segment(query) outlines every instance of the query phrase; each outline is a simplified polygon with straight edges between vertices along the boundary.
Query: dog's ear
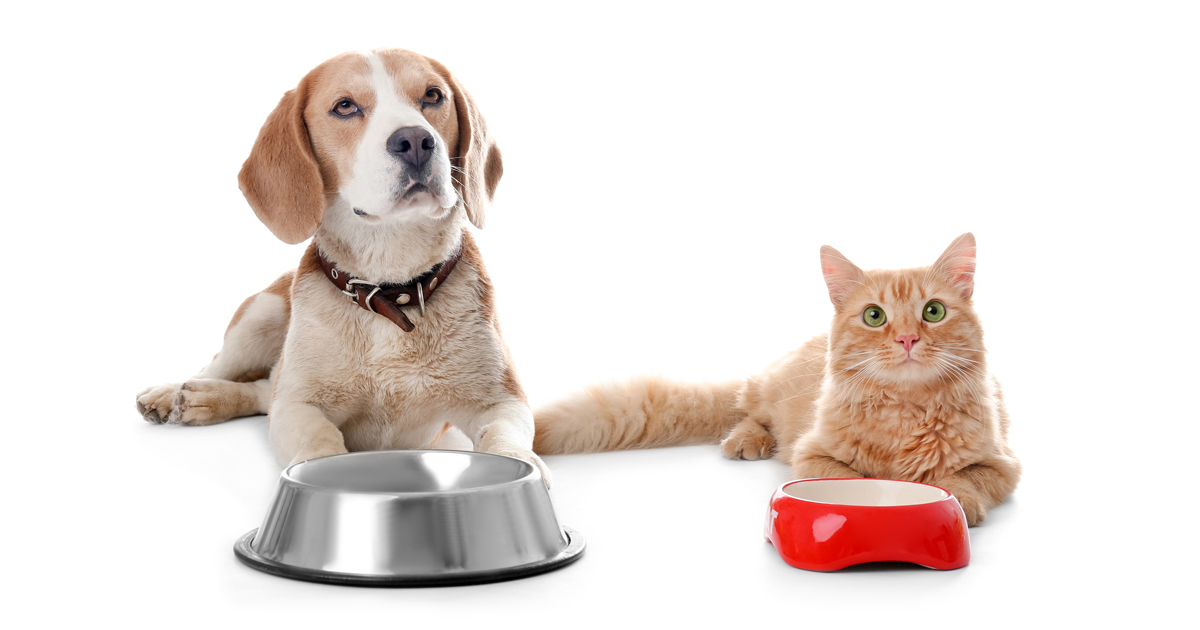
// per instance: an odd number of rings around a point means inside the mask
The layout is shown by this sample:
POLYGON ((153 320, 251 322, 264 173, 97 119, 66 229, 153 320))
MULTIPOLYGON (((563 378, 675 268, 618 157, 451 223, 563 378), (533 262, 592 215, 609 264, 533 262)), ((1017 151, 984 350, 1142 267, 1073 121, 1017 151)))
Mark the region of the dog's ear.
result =
POLYGON ((307 76, 296 89, 287 92, 263 125, 252 149, 239 174, 239 187, 260 220, 281 240, 290 244, 300 243, 313 235, 323 220, 326 207, 323 182, 311 145, 303 115, 307 99, 307 76))
POLYGON ((450 73, 444 65, 431 59, 431 63, 447 82, 453 95, 458 121, 458 148, 451 155, 451 165, 457 170, 453 170, 455 188, 470 220, 476 227, 482 228, 497 185, 503 173, 503 167, 500 149, 490 135, 482 115, 468 92, 450 73))

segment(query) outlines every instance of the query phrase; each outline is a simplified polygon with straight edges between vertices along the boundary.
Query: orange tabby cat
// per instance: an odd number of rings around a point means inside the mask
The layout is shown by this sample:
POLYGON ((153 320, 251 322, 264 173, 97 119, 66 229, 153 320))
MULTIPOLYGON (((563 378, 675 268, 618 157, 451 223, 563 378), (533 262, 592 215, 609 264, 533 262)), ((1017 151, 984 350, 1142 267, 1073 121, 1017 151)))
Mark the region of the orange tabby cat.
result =
POLYGON ((892 478, 931 483, 953 492, 973 526, 983 521, 989 509, 1006 500, 1017 484, 1022 468, 1006 442, 1009 422, 998 383, 988 374, 981 325, 971 303, 976 256, 975 238, 969 233, 958 238, 930 268, 863 271, 830 246, 821 248, 822 270, 836 311, 830 332, 814 338, 755 377, 721 385, 690 385, 645 378, 622 386, 596 387, 536 411, 535 452, 550 454, 721 442, 726 457, 752 460, 772 456, 791 463, 795 478, 844 477, 892 478))

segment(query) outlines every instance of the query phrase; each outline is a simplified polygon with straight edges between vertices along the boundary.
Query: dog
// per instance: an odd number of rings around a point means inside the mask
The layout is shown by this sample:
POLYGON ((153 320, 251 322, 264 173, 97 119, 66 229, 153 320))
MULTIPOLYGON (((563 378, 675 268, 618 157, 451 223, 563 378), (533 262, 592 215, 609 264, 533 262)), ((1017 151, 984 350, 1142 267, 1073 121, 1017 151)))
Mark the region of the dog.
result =
POLYGON ((206 426, 245 415, 269 414, 269 436, 276 458, 285 465, 350 451, 432 447, 453 426, 470 438, 476 450, 519 458, 537 465, 549 487, 550 473, 532 450, 534 420, 497 322, 492 285, 466 222, 481 228, 503 170, 501 154, 471 96, 441 63, 404 49, 385 49, 339 55, 317 66, 283 97, 265 122, 239 175, 240 190, 260 220, 281 240, 292 245, 313 237, 297 266, 248 299, 234 313, 218 355, 189 381, 148 388, 137 396, 137 408, 148 422, 206 426))

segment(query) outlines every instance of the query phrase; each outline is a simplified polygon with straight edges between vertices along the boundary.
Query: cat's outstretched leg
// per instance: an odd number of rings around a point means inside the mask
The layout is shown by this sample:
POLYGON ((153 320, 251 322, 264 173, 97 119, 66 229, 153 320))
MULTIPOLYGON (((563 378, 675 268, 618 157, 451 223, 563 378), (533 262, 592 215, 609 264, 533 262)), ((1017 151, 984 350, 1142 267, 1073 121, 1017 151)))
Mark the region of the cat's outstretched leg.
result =
POLYGON ((932 483, 951 492, 959 502, 963 509, 969 526, 976 526, 984 521, 990 509, 1003 502, 1011 495, 1017 484, 1021 471, 1020 463, 1015 458, 999 457, 985 463, 973 464, 932 483))
POLYGON ((731 459, 757 460, 770 458, 775 450, 776 442, 767 427, 753 417, 747 417, 740 421, 721 442, 721 448, 724 456, 731 459))

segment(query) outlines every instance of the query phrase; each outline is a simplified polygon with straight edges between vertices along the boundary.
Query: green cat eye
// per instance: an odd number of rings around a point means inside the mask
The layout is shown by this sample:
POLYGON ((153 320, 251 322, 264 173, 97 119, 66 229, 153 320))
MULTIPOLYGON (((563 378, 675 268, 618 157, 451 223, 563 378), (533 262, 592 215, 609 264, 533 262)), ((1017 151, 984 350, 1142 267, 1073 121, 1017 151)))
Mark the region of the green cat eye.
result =
POLYGON ((879 327, 886 323, 887 319, 886 315, 882 308, 874 305, 870 305, 864 310, 862 316, 863 321, 869 326, 874 327, 879 327))
POLYGON ((937 322, 943 319, 946 313, 946 307, 939 301, 933 300, 926 304, 923 311, 923 320, 930 322, 937 322))

